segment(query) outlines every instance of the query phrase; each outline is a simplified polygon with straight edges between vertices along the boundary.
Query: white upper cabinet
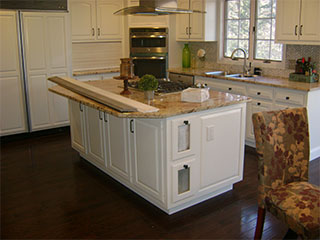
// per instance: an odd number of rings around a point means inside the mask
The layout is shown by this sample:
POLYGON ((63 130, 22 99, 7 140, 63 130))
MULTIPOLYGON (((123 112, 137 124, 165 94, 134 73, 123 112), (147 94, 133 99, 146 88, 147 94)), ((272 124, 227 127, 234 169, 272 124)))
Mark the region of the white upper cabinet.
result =
POLYGON ((17 14, 13 11, 0 11, 0 33, 1 37, 0 46, 0 123, 0 136, 25 132, 27 131, 26 118, 22 79, 20 70, 18 37, 17 26, 17 14))
POLYGON ((178 7, 181 8, 202 11, 207 12, 204 13, 180 14, 176 15, 177 33, 176 37, 177 41, 216 41, 217 4, 217 0, 178 0, 178 7))
POLYGON ((277 3, 276 26, 276 41, 281 43, 294 44, 320 44, 320 18, 318 17, 320 13, 320 0, 278 0, 277 3))
POLYGON ((122 0, 70 0, 70 7, 72 27, 72 40, 75 42, 105 41, 121 40, 122 36, 122 16, 113 15, 114 12, 122 8, 122 0))

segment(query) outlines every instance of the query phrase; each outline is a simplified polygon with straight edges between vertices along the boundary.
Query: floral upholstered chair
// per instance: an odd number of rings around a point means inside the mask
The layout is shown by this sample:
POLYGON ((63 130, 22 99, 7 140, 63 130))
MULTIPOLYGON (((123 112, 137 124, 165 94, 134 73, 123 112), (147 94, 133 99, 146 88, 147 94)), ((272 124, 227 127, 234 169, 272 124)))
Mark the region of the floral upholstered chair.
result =
POLYGON ((266 209, 283 222, 292 230, 304 239, 320 238, 319 234, 320 226, 320 192, 319 187, 313 185, 308 182, 309 150, 309 141, 307 112, 305 108, 296 108, 277 111, 255 113, 252 117, 258 157, 258 176, 259 180, 258 195, 258 215, 255 235, 255 239, 261 239, 266 209))

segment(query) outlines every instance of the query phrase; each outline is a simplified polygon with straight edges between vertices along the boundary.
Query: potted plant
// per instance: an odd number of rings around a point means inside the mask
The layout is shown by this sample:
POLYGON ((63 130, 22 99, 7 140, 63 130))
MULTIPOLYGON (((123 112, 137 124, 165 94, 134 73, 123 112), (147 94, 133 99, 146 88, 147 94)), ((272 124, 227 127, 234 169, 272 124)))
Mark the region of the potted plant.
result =
POLYGON ((147 75, 142 76, 138 83, 138 88, 144 91, 145 93, 145 97, 149 100, 154 98, 154 89, 155 91, 158 87, 158 81, 154 76, 150 74, 145 74, 147 75))

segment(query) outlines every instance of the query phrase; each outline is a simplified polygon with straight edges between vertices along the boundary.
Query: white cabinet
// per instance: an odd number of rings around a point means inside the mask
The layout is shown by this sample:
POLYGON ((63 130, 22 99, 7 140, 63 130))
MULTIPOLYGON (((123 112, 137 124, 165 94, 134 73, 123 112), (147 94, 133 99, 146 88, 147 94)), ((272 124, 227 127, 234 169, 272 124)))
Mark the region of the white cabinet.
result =
POLYGON ((164 121, 157 119, 129 119, 130 141, 130 153, 132 164, 132 171, 133 183, 138 189, 157 201, 164 202, 163 188, 164 170, 163 166, 164 164, 164 145, 165 145, 163 133, 164 127, 164 121))
POLYGON ((68 125, 69 121, 68 116, 68 104, 66 99, 50 92, 49 93, 48 88, 54 85, 46 79, 52 76, 70 76, 70 49, 68 43, 68 15, 65 13, 30 13, 22 13, 23 23, 23 28, 25 52, 26 70, 26 75, 28 90, 29 108, 30 112, 31 126, 32 131, 55 127, 68 125))
POLYGON ((245 123, 244 117, 245 113, 240 107, 229 111, 223 111, 205 115, 200 117, 201 140, 200 153, 200 193, 213 191, 229 185, 241 180, 243 175, 243 157, 244 135, 243 127, 245 123))
POLYGON ((72 28, 72 41, 76 42, 105 41, 112 41, 121 40, 122 36, 122 16, 113 15, 114 12, 123 7, 122 0, 71 0, 70 3, 71 20, 72 28))
POLYGON ((87 153, 86 152, 86 134, 85 121, 84 108, 83 104, 76 102, 72 100, 69 100, 69 113, 70 123, 71 141, 72 147, 76 150, 83 154, 87 153))
POLYGON ((178 6, 179 8, 195 10, 201 11, 205 11, 206 13, 181 14, 176 14, 176 41, 216 41, 216 37, 217 5, 217 0, 178 0, 178 6))
POLYGON ((12 11, 0 11, 0 33, 1 37, 0 46, 0 120, 1 124, 0 131, 1 136, 18 133, 22 133, 27 131, 25 104, 23 90, 23 85, 20 64, 17 24, 17 14, 12 11))
POLYGON ((100 167, 104 168, 106 167, 105 156, 105 152, 104 129, 104 116, 103 112, 93 108, 85 106, 85 116, 86 128, 87 150, 87 157, 92 161, 99 165, 100 167))
POLYGON ((320 44, 320 20, 318 16, 320 12, 320 0, 278 0, 277 3, 276 26, 276 41, 281 43, 296 44, 320 44))
POLYGON ((118 118, 111 115, 105 113, 104 116, 105 123, 104 132, 105 141, 106 149, 106 159, 109 161, 107 166, 110 171, 126 181, 130 181, 130 167, 128 151, 129 147, 128 137, 128 133, 127 118, 118 118))
POLYGON ((185 159, 183 162, 173 163, 171 167, 172 181, 172 186, 171 184, 172 192, 172 198, 171 200, 174 204, 182 200, 185 200, 194 196, 198 192, 199 188, 199 161, 194 157, 185 159))

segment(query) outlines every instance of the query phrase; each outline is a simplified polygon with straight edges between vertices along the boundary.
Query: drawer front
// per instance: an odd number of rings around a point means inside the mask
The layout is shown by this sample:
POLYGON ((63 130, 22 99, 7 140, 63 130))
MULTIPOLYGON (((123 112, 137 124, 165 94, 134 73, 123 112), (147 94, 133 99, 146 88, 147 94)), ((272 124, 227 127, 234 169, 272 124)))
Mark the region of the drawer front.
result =
POLYGON ((275 98, 277 102, 281 102, 289 104, 293 104, 301 106, 305 106, 304 105, 305 94, 304 94, 300 92, 284 90, 281 90, 277 89, 275 94, 275 98))
POLYGON ((252 86, 248 86, 248 95, 253 98, 257 99, 261 99, 270 100, 272 101, 273 97, 273 90, 272 88, 258 87, 252 86))
POLYGON ((212 89, 218 91, 226 92, 234 94, 245 95, 246 95, 246 87, 244 86, 239 85, 231 83, 212 82, 211 82, 208 82, 208 86, 212 89))

